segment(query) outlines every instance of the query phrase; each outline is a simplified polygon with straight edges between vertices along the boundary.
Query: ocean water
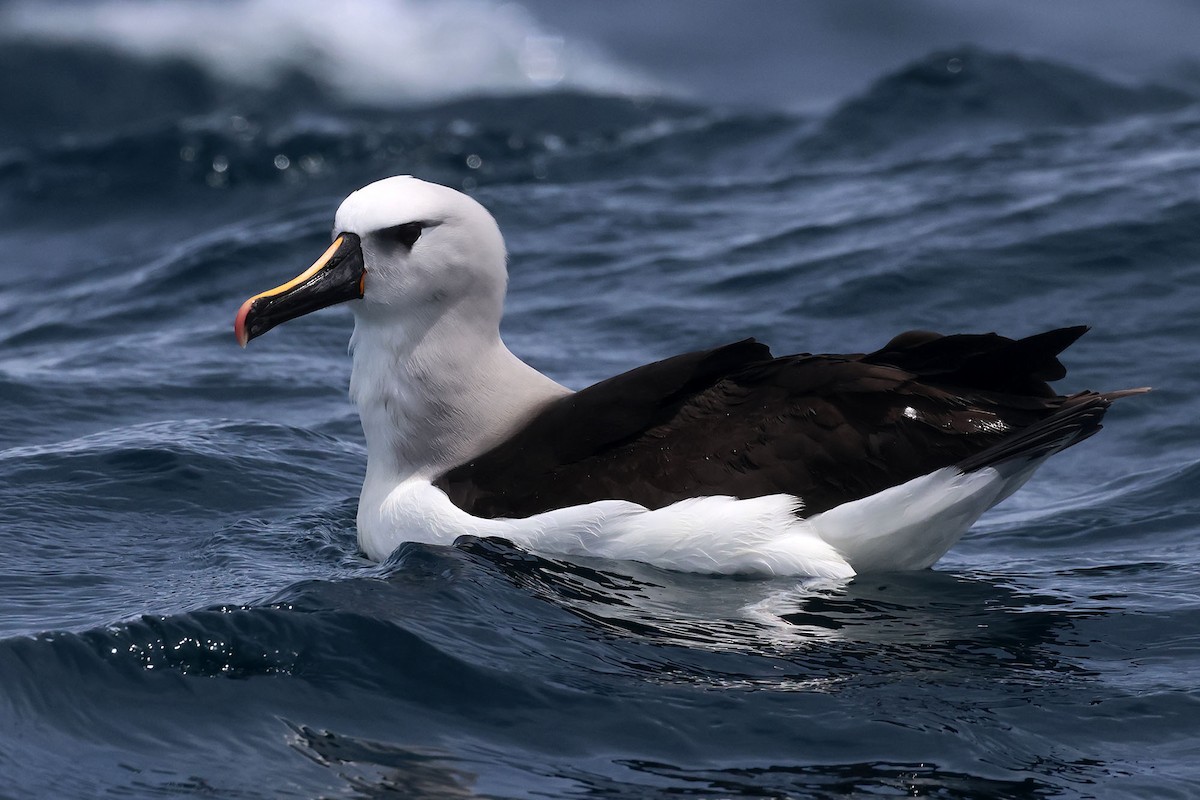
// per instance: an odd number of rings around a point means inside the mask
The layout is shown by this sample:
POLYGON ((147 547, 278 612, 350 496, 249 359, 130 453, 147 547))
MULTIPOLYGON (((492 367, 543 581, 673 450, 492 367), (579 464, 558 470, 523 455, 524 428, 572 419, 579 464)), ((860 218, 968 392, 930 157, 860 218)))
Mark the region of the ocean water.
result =
POLYGON ((4 6, 4 23, 22 32, 0 60, 0 392, 0 797, 697 797, 1182 798, 1200 795, 1200 367, 1200 101, 1188 88, 1136 85, 1048 61, 969 48, 929 53, 820 114, 672 99, 671 88, 593 52, 562 59, 557 40, 508 7, 485 7, 488 46, 438 93, 422 90, 439 67, 348 93, 377 68, 350 57, 330 81, 303 63, 351 53, 261 54, 237 71, 205 47, 203 3, 190 40, 151 12, 125 22, 121 3, 96 3, 96 18, 40 20, 27 3, 4 6), (863 576, 847 583, 710 577, 523 551, 503 541, 463 539, 450 546, 404 545, 383 565, 358 554, 354 518, 366 450, 347 392, 350 313, 334 308, 291 323, 239 351, 230 327, 241 300, 299 273, 326 245, 334 208, 355 187, 399 172, 462 187, 494 211, 509 241, 511 284, 504 334, 514 352, 574 388, 653 359, 754 335, 780 352, 865 351, 908 328, 1024 334, 1084 322, 1094 329, 1068 352, 1064 390, 1156 387, 1113 408, 1101 434, 1051 461, 1030 485, 986 517, 931 571, 863 576), (106 49, 88 36, 124 41, 125 51, 106 49))

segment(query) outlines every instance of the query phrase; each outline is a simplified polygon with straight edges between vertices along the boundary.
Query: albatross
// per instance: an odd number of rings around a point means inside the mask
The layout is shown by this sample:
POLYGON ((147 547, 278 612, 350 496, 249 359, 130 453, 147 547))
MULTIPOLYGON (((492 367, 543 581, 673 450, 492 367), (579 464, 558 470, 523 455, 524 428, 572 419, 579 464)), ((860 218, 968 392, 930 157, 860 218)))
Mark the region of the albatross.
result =
POLYGON ((496 536, 547 553, 635 560, 673 570, 844 578, 869 571, 926 569, 942 557, 981 515, 1020 487, 1048 457, 1095 434, 1112 401, 1147 389, 1058 395, 1048 384, 1066 375, 1057 356, 1088 329, 1070 326, 1014 340, 994 333, 946 335, 909 330, 872 353, 775 355, 754 338, 663 359, 573 392, 526 364, 508 349, 498 333, 507 286, 506 249, 498 224, 482 204, 451 188, 399 175, 370 184, 347 197, 336 212, 332 243, 311 267, 292 280, 248 299, 236 314, 235 333, 241 346, 282 322, 340 302, 354 310, 350 394, 360 414, 369 456, 357 514, 358 544, 369 558, 382 561, 403 541, 449 544, 461 535, 496 536))

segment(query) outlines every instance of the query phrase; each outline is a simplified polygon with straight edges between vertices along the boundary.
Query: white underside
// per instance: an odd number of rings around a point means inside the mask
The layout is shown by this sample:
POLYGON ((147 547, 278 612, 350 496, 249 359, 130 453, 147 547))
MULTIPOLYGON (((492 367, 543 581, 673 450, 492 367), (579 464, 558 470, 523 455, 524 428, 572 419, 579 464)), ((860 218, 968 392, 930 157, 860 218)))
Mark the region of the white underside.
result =
POLYGON ((1021 486, 1041 462, 1001 471, 990 467, 965 474, 950 466, 804 520, 794 516, 800 500, 783 494, 743 500, 719 496, 692 498, 655 511, 627 501, 602 501, 554 510, 524 519, 483 519, 456 508, 444 493, 423 479, 412 479, 396 485, 378 506, 359 508, 359 542, 365 553, 374 560, 384 560, 403 541, 449 544, 461 535, 498 536, 540 553, 639 561, 667 569, 702 573, 780 575, 846 578, 862 572, 926 569, 943 556, 983 512, 1021 486))

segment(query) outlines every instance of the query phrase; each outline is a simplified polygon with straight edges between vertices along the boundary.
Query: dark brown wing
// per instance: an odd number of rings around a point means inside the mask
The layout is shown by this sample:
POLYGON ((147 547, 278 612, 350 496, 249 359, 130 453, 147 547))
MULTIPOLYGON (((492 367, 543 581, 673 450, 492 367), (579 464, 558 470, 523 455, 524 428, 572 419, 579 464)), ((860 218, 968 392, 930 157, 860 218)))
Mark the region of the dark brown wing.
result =
MULTIPOLYGON (((876 353, 844 356, 806 354, 774 358, 764 345, 749 340, 710 350, 686 354, 641 367, 555 401, 508 441, 441 476, 436 482, 458 506, 477 516, 520 518, 548 510, 605 499, 625 499, 655 509, 689 497, 726 494, 744 499, 781 492, 801 497, 805 516, 857 499, 952 464, 985 465, 993 452, 1004 454, 1006 441, 1041 441, 1051 434, 1025 435, 1073 401, 1056 395, 1046 383, 1066 372, 1055 356, 1086 330, 1078 327, 1015 340, 993 335, 944 336, 916 331, 899 336, 876 353)), ((1092 432, 1104 408, 1087 417, 1092 432)))

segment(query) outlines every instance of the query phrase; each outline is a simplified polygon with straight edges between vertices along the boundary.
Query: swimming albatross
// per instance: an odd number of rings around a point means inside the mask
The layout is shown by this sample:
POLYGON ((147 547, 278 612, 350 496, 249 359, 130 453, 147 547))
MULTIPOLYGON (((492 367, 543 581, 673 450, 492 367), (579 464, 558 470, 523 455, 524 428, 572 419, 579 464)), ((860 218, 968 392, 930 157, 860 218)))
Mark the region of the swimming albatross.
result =
POLYGON ((992 334, 943 336, 916 330, 868 354, 775 356, 753 339, 664 359, 573 393, 515 357, 498 333, 507 282, 505 245, 495 220, 478 202, 448 188, 401 175, 379 181, 351 194, 338 209, 331 247, 301 276, 246 301, 237 314, 234 330, 241 345, 284 321, 345 300, 355 311, 351 396, 358 405, 369 456, 357 517, 359 542, 366 555, 380 561, 404 540, 447 544, 460 535, 500 536, 543 552, 638 560, 678 570, 848 577, 863 571, 926 568, 939 559, 982 513, 1020 487, 1049 456, 1094 434, 1113 399, 1145 390, 1057 395, 1046 383, 1065 376, 1057 355, 1086 331, 1084 327, 1063 328, 1016 340, 992 334))

